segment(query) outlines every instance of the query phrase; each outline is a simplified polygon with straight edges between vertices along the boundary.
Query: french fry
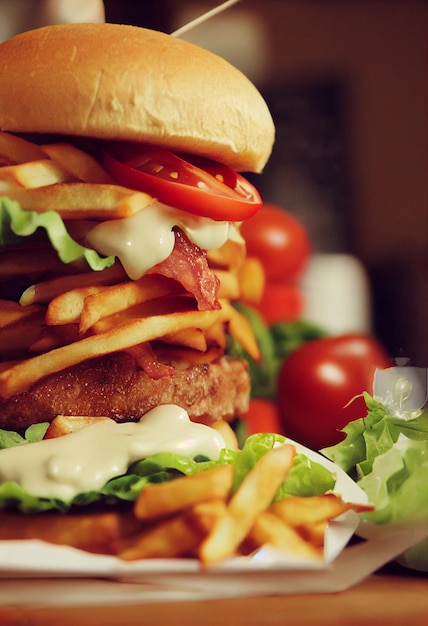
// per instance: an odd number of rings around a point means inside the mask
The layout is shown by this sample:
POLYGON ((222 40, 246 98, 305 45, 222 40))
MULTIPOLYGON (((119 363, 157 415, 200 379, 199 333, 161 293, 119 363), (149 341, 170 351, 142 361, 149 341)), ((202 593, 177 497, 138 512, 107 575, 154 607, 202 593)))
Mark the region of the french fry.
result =
POLYGON ((201 352, 206 352, 207 348, 207 341, 203 332, 200 329, 192 328, 187 329, 166 335, 162 339, 162 341, 169 344, 182 346, 194 350, 201 352))
POLYGON ((0 329, 5 328, 10 325, 22 322, 25 319, 36 316, 44 317, 44 307, 39 305, 34 305, 27 307, 23 307, 19 304, 13 301, 0 299, 0 329))
POLYGON ((28 351, 29 347, 39 336, 42 331, 44 324, 44 317, 43 312, 22 318, 19 322, 10 324, 0 329, 0 344, 3 355, 19 354, 28 351))
POLYGON ((202 544, 199 551, 199 559, 206 565, 220 561, 234 555, 254 524, 258 516, 270 506, 277 490, 284 480, 292 466, 295 454, 295 448, 289 444, 284 444, 266 453, 246 476, 243 482, 229 501, 226 514, 218 521, 213 530, 202 544))
POLYGON ((96 159, 86 152, 77 148, 69 143, 61 142, 62 143, 47 144, 42 146, 43 151, 54 161, 76 178, 89 183, 94 183, 109 184, 113 182, 111 177, 98 162, 96 159))
POLYGON ((62 293, 53 299, 48 306, 46 314, 46 322, 50 325, 60 325, 80 322, 79 321, 83 311, 86 298, 98 293, 109 288, 105 286, 90 286, 75 289, 62 293))
POLYGON ((54 419, 50 424, 45 434, 44 439, 49 439, 58 437, 73 433, 85 427, 94 423, 94 421, 105 420, 111 421, 111 419, 107 417, 72 416, 58 415, 54 419))
POLYGON ((254 257, 247 257, 239 271, 238 278, 240 289, 240 296, 242 301, 252 305, 258 305, 261 301, 265 285, 265 275, 262 264, 258 258, 254 257))
POLYGON ((323 552, 324 549, 325 541, 325 534, 327 530, 329 522, 326 520, 321 520, 321 521, 303 526, 300 526, 298 531, 302 538, 309 544, 323 552))
POLYGON ((215 344, 222 349, 225 349, 227 342, 226 331, 225 326, 222 320, 219 320, 218 322, 208 329, 205 333, 206 339, 208 344, 215 344))
POLYGON ((190 526, 186 513, 182 514, 158 523, 153 528, 143 531, 137 539, 132 541, 131 545, 120 552, 119 557, 125 561, 134 561, 138 559, 149 559, 174 558, 186 556, 195 549, 200 540, 199 534, 190 526))
POLYGON ((1 253, 0 274, 0 279, 11 279, 23 276, 32 276, 45 273, 56 274, 60 273, 64 275, 65 271, 76 271, 77 263, 70 263, 66 269, 55 251, 50 248, 36 246, 32 249, 3 249, 1 253))
POLYGON ((122 550, 119 554, 120 558, 126 561, 151 558, 174 558, 186 556, 196 548, 200 540, 200 536, 189 523, 185 512, 174 517, 158 523, 153 527, 142 532, 137 539, 132 541, 131 545, 122 550))
POLYGON ((188 512, 188 522, 195 528, 201 536, 201 539, 207 536, 217 522, 226 512, 227 506, 224 498, 214 498, 195 504, 188 512))
POLYGON ((148 484, 141 492, 135 504, 134 511, 135 516, 141 520, 150 520, 162 518, 186 509, 206 500, 213 499, 225 499, 230 491, 233 479, 233 465, 224 465, 193 475, 158 484, 148 484))
POLYGON ((371 510, 371 505, 359 505, 343 501, 340 497, 332 493, 309 497, 293 497, 284 499, 274 503, 271 508, 271 512, 280 517, 283 521, 289 525, 297 528, 316 524, 323 521, 329 521, 350 510, 355 510, 362 511, 371 510))
POLYGON ((250 542, 259 547, 264 545, 268 545, 284 552, 299 556, 306 559, 314 560, 318 560, 322 559, 322 552, 315 546, 306 540, 291 526, 289 526, 278 517, 269 511, 265 511, 258 516, 252 528, 249 533, 249 538, 250 542))
POLYGON ((42 160, 19 164, 0 168, 0 181, 21 187, 28 189, 33 189, 52 185, 72 180, 70 174, 59 165, 48 159, 42 159, 42 160))
POLYGON ((230 300, 238 300, 240 296, 240 288, 237 277, 229 271, 223 270, 213 270, 220 282, 218 297, 221 298, 226 298, 230 300))
POLYGON ((23 391, 32 384, 51 373, 57 372, 91 358, 127 349, 140 343, 157 339, 166 334, 191 327, 208 328, 218 319, 219 311, 189 311, 182 313, 175 313, 132 320, 103 334, 88 337, 76 342, 36 356, 20 363, 7 370, 0 373, 0 398, 5 400, 23 391))
MULTIPOLYGON (((167 296, 147 301, 101 319, 92 326, 91 332, 95 334, 101 334, 111 331, 125 323, 131 322, 141 318, 147 319, 149 318, 195 312, 194 301, 186 295, 182 296, 167 296)), ((162 339, 176 333, 176 329, 173 328, 171 333, 166 332, 153 339, 162 339)), ((189 325, 188 329, 193 328, 189 325)), ((206 332, 205 327, 202 331, 206 332)))
POLYGON ((79 273, 57 277, 32 285, 24 291, 20 299, 20 305, 27 306, 34 303, 44 303, 49 302, 58 295, 74 289, 115 284, 125 279, 126 275, 122 267, 118 262, 113 265, 101 271, 79 273))
POLYGON ((237 271, 241 267, 246 255, 246 249, 244 241, 240 242, 235 240, 229 239, 224 245, 219 248, 207 251, 207 256, 211 267, 218 268, 223 268, 228 269, 233 272, 237 271))
POLYGON ((288 526, 295 529, 306 542, 311 545, 320 549, 324 547, 324 536, 329 522, 346 512, 352 510, 359 512, 372 510, 373 506, 350 503, 343 501, 340 497, 332 493, 317 496, 307 497, 300 497, 296 496, 275 502, 269 511, 280 519, 288 526))
POLYGON ((8 191, 8 197, 19 202, 23 209, 43 213, 49 211, 55 211, 64 219, 113 219, 130 217, 150 205, 153 201, 152 197, 142 192, 131 190, 121 186, 112 184, 97 184, 78 182, 71 182, 45 186, 34 189, 16 188, 8 191))
POLYGON ((82 309, 80 315, 80 331, 84 333, 102 318, 130 308, 141 303, 178 292, 181 290, 176 282, 162 276, 152 275, 147 275, 138 280, 118 284, 101 291, 96 291, 84 298, 82 309))
POLYGON ((226 447, 232 450, 238 450, 238 443, 236 435, 230 424, 223 420, 219 420, 213 423, 212 427, 220 433, 225 441, 226 447))
POLYGON ((0 132, 0 157, 3 157, 4 161, 11 164, 14 163, 16 164, 40 160, 45 158, 45 155, 42 149, 37 145, 24 139, 6 132, 0 132))
POLYGON ((39 335, 28 347, 28 354, 33 355, 43 353, 80 340, 83 338, 79 332, 77 324, 64 324, 60 326, 44 326, 39 335))

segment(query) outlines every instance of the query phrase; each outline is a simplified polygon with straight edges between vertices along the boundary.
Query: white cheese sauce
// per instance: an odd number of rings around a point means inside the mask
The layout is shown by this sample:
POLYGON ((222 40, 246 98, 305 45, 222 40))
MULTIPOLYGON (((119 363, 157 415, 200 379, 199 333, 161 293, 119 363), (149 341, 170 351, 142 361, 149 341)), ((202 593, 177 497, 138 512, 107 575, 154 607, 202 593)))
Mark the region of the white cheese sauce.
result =
POLYGON ((87 237, 89 244, 101 254, 119 258, 126 272, 131 279, 136 280, 152 267, 166 259, 171 253, 174 247, 175 238, 173 230, 175 226, 179 227, 193 243, 205 250, 209 250, 221 247, 230 238, 235 239, 239 238, 236 227, 233 223, 196 216, 160 203, 155 203, 130 217, 122 219, 107 220, 96 225, 88 232, 87 237))
POLYGON ((175 405, 163 405, 152 410, 143 416, 139 422, 116 423, 112 420, 101 420, 70 434, 60 437, 6 449, 0 451, 0 482, 17 482, 27 492, 40 497, 59 498, 66 501, 85 491, 98 490, 110 479, 125 474, 130 464, 161 452, 170 452, 193 458, 198 454, 217 460, 221 449, 225 447, 225 441, 218 431, 205 425, 192 422, 184 409, 175 405))

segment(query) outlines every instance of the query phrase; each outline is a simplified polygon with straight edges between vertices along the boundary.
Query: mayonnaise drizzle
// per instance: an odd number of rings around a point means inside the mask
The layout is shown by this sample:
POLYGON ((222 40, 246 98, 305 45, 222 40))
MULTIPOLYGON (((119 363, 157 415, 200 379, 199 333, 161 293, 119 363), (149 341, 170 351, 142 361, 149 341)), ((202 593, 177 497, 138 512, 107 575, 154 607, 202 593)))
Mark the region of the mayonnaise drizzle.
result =
POLYGON ((224 439, 218 431, 205 425, 192 422, 185 410, 175 405, 163 405, 152 410, 135 423, 117 423, 112 420, 100 420, 73 433, 56 438, 6 449, 0 451, 0 482, 12 481, 17 483, 27 492, 40 497, 59 498, 66 501, 83 492, 100 489, 111 478, 125 474, 130 464, 160 452, 169 452, 191 457, 201 454, 211 459, 217 459, 221 449, 225 447, 224 439))
POLYGON ((191 241, 204 250, 214 249, 222 246, 228 239, 237 237, 237 232, 234 224, 192 215, 160 203, 155 203, 129 218, 109 220, 99 223, 88 232, 87 238, 90 245, 100 253, 106 256, 115 256, 119 258, 126 272, 131 279, 136 280, 152 267, 164 260, 170 255, 174 247, 175 238, 173 229, 176 225, 183 231, 191 241))

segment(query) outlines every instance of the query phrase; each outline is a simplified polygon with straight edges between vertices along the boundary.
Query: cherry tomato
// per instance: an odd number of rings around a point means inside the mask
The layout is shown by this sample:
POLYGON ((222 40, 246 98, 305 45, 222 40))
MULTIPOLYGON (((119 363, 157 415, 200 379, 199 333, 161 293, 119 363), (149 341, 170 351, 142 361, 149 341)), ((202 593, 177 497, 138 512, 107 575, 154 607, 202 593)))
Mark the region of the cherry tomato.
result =
POLYGON ((280 208, 270 204, 265 204, 257 214, 242 224, 241 233, 246 241, 248 256, 255 256, 259 258, 264 268, 267 283, 295 282, 303 273, 310 255, 310 241, 305 229, 300 222, 287 212, 280 208))
POLYGON ((297 320, 301 316, 303 309, 303 297, 299 288, 292 284, 272 284, 266 283, 261 300, 257 306, 258 309, 268 326, 278 322, 289 322, 297 320))
POLYGON ((364 399, 358 395, 365 391, 372 393, 375 368, 381 369, 391 366, 391 360, 378 342, 369 336, 358 334, 349 334, 340 336, 317 339, 304 344, 286 358, 280 370, 278 380, 278 399, 284 431, 287 436, 313 449, 318 449, 332 445, 343 439, 344 435, 341 431, 349 422, 366 415, 367 411, 364 399))
POLYGON ((164 149, 140 144, 124 144, 118 143, 110 146, 103 155, 103 163, 105 168, 118 183, 151 194, 161 202, 199 216, 207 217, 219 221, 242 221, 254 215, 262 205, 259 193, 245 178, 227 166, 205 158, 190 155, 180 156, 164 149))
POLYGON ((274 433, 281 434, 281 422, 279 409, 277 403, 267 399, 259 398, 251 398, 248 412, 244 417, 246 425, 246 435, 248 436, 258 433, 274 433))

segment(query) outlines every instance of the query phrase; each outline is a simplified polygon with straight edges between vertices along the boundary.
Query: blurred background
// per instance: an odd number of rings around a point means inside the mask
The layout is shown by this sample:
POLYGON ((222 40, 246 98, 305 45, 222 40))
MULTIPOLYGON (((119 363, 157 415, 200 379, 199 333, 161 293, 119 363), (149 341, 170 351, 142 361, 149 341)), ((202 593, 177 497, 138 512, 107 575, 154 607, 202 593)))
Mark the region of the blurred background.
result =
MULTIPOLYGON (((271 160, 261 175, 251 177, 267 202, 275 203, 295 215, 305 226, 313 243, 314 263, 307 277, 311 305, 328 320, 336 310, 356 319, 356 329, 370 330, 384 343, 391 355, 410 359, 412 365, 428 366, 428 2, 413 0, 242 0, 221 14, 182 36, 221 55, 246 73, 268 101, 278 132, 271 160)), ((172 32, 221 1, 171 0, 104 0, 105 21, 126 23, 172 32)), ((2 39, 36 24, 41 19, 33 9, 43 4, 37 0, 0 0, 0 35, 2 39)), ((92 1, 76 2, 87 15, 92 1)), ((66 7, 74 4, 51 0, 46 4, 66 7)))

